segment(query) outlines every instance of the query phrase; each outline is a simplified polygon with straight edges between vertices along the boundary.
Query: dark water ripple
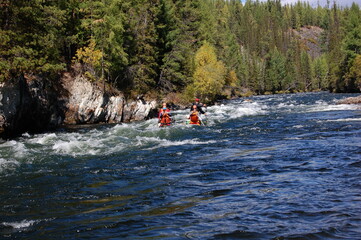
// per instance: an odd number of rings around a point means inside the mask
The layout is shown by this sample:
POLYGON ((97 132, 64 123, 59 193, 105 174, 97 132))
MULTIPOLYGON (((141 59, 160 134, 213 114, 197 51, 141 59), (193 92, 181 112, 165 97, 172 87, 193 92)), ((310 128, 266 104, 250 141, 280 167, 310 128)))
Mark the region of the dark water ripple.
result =
POLYGON ((157 129, 155 120, 139 123, 74 130, 68 130, 32 136, 27 135, 0 145, 0 239, 353 239, 361 239, 361 143, 361 110, 356 106, 336 105, 334 101, 349 95, 334 95, 326 93, 309 94, 266 96, 254 97, 252 102, 235 101, 209 108, 208 127, 194 128, 180 124, 186 113, 181 111, 175 114, 179 121, 176 126, 166 129, 157 129))

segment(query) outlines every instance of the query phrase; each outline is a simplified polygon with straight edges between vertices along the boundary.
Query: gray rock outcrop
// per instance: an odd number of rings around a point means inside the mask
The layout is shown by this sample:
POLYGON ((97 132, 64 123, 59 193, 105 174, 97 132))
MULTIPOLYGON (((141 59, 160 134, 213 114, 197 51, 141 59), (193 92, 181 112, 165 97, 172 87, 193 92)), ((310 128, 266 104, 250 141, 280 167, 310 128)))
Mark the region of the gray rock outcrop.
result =
POLYGON ((79 76, 69 81, 64 81, 63 85, 69 96, 67 100, 65 118, 64 122, 67 124, 77 124, 98 123, 102 122, 107 123, 114 123, 135 121, 144 120, 157 105, 156 101, 151 101, 147 102, 141 99, 131 101, 127 101, 122 93, 118 93, 115 95, 111 95, 107 92, 104 92, 99 85, 90 82, 80 76, 79 76))
POLYGON ((52 81, 33 77, 31 79, 22 77, 0 84, 0 137, 9 137, 26 132, 39 132, 57 127, 63 124, 83 124, 106 123, 117 123, 144 120, 153 112, 157 105, 156 100, 146 101, 141 98, 134 100, 127 100, 122 92, 116 92, 104 91, 98 84, 91 82, 80 76, 73 77, 67 72, 60 81, 56 81, 56 86, 52 81))
POLYGON ((0 137, 6 136, 4 137, 15 135, 27 131, 33 132, 39 129, 50 129, 50 128, 61 125, 63 119, 61 110, 58 105, 56 91, 49 91, 51 88, 51 82, 47 81, 40 81, 33 79, 26 79, 23 77, 20 78, 0 84, 0 137))

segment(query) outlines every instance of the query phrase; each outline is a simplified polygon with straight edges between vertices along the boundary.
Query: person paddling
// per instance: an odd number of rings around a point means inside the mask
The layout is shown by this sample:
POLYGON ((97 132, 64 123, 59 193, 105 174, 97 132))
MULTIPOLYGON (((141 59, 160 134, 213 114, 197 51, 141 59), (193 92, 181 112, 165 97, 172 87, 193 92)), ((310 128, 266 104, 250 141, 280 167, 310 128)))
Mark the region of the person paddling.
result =
POLYGON ((190 124, 197 125, 201 125, 201 122, 199 117, 199 113, 197 105, 194 104, 192 107, 192 110, 188 118, 190 120, 189 123, 190 124))
POLYGON ((170 126, 172 121, 171 115, 170 113, 170 109, 167 108, 167 104, 165 103, 163 103, 162 107, 159 112, 158 117, 158 119, 159 127, 168 126, 170 126))

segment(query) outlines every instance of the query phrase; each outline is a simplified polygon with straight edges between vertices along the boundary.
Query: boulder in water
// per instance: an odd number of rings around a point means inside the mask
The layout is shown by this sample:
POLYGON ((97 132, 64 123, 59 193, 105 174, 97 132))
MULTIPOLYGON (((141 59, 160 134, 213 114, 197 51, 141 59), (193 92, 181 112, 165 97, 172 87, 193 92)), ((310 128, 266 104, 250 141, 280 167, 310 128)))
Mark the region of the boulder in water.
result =
POLYGON ((339 102, 338 100, 338 104, 361 104, 361 96, 356 96, 358 97, 352 97, 340 100, 339 102))

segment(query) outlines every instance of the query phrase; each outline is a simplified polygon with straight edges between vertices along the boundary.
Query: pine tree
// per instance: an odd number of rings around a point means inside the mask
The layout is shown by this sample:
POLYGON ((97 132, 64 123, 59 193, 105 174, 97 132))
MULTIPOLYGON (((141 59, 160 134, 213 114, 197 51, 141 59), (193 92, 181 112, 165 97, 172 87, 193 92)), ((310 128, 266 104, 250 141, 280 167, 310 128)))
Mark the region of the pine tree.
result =
POLYGON ((311 59, 308 53, 304 51, 302 51, 301 54, 301 74, 302 80, 301 84, 300 89, 304 91, 309 91, 312 83, 312 72, 311 59))
POLYGON ((61 60, 61 48, 64 42, 64 35, 63 28, 65 20, 65 12, 58 8, 56 4, 52 2, 32 1, 18 0, 20 1, 3 1, 0 5, 0 12, 2 13, 0 19, 0 31, 1 35, 0 48, 0 82, 26 73, 34 74, 41 73, 47 74, 56 72, 65 68, 65 64, 61 60))
MULTIPOLYGON (((324 89, 327 81, 331 91, 358 91, 358 70, 361 47, 361 15, 359 6, 355 3, 349 8, 341 8, 334 2, 331 8, 329 0, 325 7, 312 8, 308 3, 300 1, 293 5, 282 5, 280 0, 259 1, 247 0, 244 4, 236 0, 186 0, 182 1, 170 0, 85 0, 81 1, 71 0, 47 1, 3 0, 0 4, 0 80, 4 81, 22 74, 55 74, 70 67, 73 56, 82 62, 94 79, 102 79, 126 91, 138 94, 155 90, 163 93, 180 92, 190 86, 194 87, 196 74, 195 54, 204 41, 208 42, 225 69, 227 84, 235 84, 233 80, 238 79, 238 85, 257 92, 288 90, 294 91, 303 90, 324 89), (303 47, 292 29, 298 29, 309 25, 316 25, 325 28, 323 56, 312 61, 303 47)), ((214 97, 213 92, 208 98, 214 97)))
POLYGON ((158 53, 157 44, 157 32, 155 22, 157 21, 159 0, 145 1, 147 0, 138 0, 136 1, 132 1, 127 10, 129 18, 126 24, 125 41, 124 48, 128 57, 129 64, 126 66, 125 73, 126 77, 123 83, 129 83, 128 87, 136 93, 145 93, 156 87, 156 79, 158 70, 158 66, 157 62, 158 58, 157 53, 158 53))
POLYGON ((192 82, 192 76, 194 69, 193 61, 194 53, 200 41, 199 24, 201 21, 201 16, 199 11, 201 5, 200 1, 192 1, 188 0, 184 1, 176 1, 166 0, 162 3, 166 9, 169 9, 169 13, 165 15, 165 29, 169 29, 166 34, 163 34, 164 43, 166 47, 161 63, 160 68, 159 85, 163 90, 172 91, 182 91, 186 86, 192 82))
POLYGON ((286 64, 285 59, 282 55, 277 49, 278 48, 274 48, 272 52, 271 51, 266 59, 265 78, 266 91, 270 91, 274 93, 278 91, 282 90, 287 74, 286 73, 286 64))
POLYGON ((361 91, 361 56, 359 53, 354 59, 354 61, 353 61, 349 71, 346 76, 346 79, 351 79, 348 81, 352 80, 355 88, 353 91, 361 91))
POLYGON ((360 90, 357 86, 357 78, 353 78, 354 74, 350 74, 351 68, 355 69, 355 58, 361 54, 361 12, 358 5, 353 3, 350 10, 346 16, 346 20, 345 29, 346 35, 343 41, 343 45, 342 49, 345 55, 345 58, 341 67, 341 71, 342 79, 344 79, 343 85, 344 87, 343 91, 352 92, 360 90))
POLYGON ((322 55, 314 60, 313 63, 313 67, 315 75, 314 76, 313 83, 312 85, 313 89, 322 90, 326 90, 328 86, 328 81, 327 76, 328 78, 328 72, 327 57, 324 55, 322 55))
MULTIPOLYGON (((119 0, 99 0, 95 1, 86 1, 79 5, 79 10, 83 15, 81 23, 82 29, 84 33, 84 37, 89 39, 87 50, 93 48, 93 51, 99 51, 101 54, 94 54, 100 56, 99 63, 97 62, 90 64, 87 70, 91 72, 94 76, 93 77, 100 79, 105 83, 106 79, 110 82, 116 81, 122 73, 121 72, 127 63, 127 56, 123 48, 123 41, 124 29, 123 25, 124 21, 124 16, 122 13, 122 2, 119 0)), ((80 48, 77 53, 78 57, 81 52, 80 48)))
POLYGON ((328 38, 328 51, 329 79, 330 81, 329 86, 329 90, 338 92, 343 91, 344 85, 341 74, 341 68, 342 60, 344 59, 344 55, 341 50, 341 46, 342 36, 340 19, 339 12, 337 8, 336 3, 334 3, 332 10, 328 12, 329 21, 328 38))

